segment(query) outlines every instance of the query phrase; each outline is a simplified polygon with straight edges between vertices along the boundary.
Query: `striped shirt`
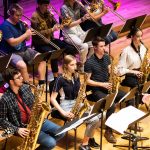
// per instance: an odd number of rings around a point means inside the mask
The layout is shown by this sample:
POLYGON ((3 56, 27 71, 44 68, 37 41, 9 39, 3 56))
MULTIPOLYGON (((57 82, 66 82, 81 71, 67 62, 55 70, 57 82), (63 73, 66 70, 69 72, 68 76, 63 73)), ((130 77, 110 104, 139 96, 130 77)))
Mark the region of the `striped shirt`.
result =
POLYGON ((108 82, 109 80, 109 72, 108 67, 110 64, 110 60, 109 55, 105 54, 104 55, 100 60, 95 54, 93 55, 87 60, 85 64, 84 71, 88 73, 91 73, 91 80, 99 82, 108 82))

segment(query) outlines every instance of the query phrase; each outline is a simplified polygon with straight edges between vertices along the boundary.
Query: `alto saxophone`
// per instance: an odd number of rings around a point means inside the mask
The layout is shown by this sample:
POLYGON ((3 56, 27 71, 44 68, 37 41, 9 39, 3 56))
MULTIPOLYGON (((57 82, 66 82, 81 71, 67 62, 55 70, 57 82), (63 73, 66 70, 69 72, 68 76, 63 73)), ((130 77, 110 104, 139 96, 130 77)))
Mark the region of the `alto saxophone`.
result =
POLYGON ((74 115, 76 119, 77 118, 81 118, 84 112, 85 112, 90 109, 90 105, 87 100, 85 96, 86 88, 87 77, 88 77, 86 73, 80 73, 80 83, 81 83, 77 99, 76 98, 76 102, 74 106, 71 111, 74 115))
POLYGON ((143 75, 140 79, 140 83, 142 84, 148 81, 147 80, 147 79, 149 75, 149 68, 148 55, 148 49, 144 44, 142 41, 141 42, 146 48, 147 49, 142 62, 141 64, 140 71, 141 73, 142 71, 143 75))
POLYGON ((114 70, 115 70, 114 58, 110 56, 111 64, 111 70, 109 78, 109 82, 112 83, 112 88, 108 91, 111 95, 111 93, 115 93, 118 89, 121 81, 121 77, 117 76, 117 75, 114 70))
POLYGON ((40 99, 42 95, 44 90, 44 86, 40 87, 35 87, 34 85, 35 89, 34 93, 35 97, 35 101, 32 108, 29 123, 27 126, 27 128, 30 132, 28 136, 24 138, 22 143, 18 148, 17 146, 17 150, 35 150, 38 137, 44 120, 46 112, 49 111, 50 111, 50 109, 47 103, 43 101, 42 102, 40 100, 40 99), (40 108, 38 107, 38 103, 41 102, 42 104, 42 107, 40 108))

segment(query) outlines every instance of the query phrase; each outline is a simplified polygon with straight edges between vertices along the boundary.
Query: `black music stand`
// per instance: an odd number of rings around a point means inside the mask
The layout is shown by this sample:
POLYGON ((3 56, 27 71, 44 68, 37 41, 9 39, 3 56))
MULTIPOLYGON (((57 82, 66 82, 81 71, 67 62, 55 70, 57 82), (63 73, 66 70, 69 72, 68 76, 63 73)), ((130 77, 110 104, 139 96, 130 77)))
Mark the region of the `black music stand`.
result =
POLYGON ((109 23, 111 24, 103 25, 103 26, 90 29, 87 31, 87 34, 84 40, 83 39, 83 43, 85 43, 91 41, 96 37, 98 36, 102 38, 104 38, 108 35, 109 35, 110 32, 112 27, 113 23, 109 23))
MULTIPOLYGON (((148 149, 149 150, 150 148, 149 146, 137 146, 137 142, 143 140, 148 140, 150 139, 146 137, 142 137, 142 138, 138 136, 137 135, 130 132, 124 131, 124 133, 130 135, 128 136, 129 144, 130 145, 113 145, 113 147, 126 147, 130 149, 128 150, 130 150, 131 147, 133 150, 139 150, 137 149, 141 148, 145 150, 148 149), (132 147, 130 144, 132 141, 132 147)), ((150 115, 150 112, 148 112, 148 113, 136 120, 132 122, 129 126, 133 125, 134 124, 138 124, 136 123, 142 120, 150 115)))
POLYGON ((125 24, 122 28, 120 32, 121 33, 123 33, 129 31, 134 27, 138 28, 142 28, 141 27, 145 20, 147 15, 146 14, 144 15, 133 18, 127 20, 125 24))
POLYGON ((103 118, 104 114, 104 111, 108 110, 112 105, 113 104, 118 92, 110 94, 96 102, 94 105, 93 109, 92 109, 91 113, 101 113, 101 125, 100 140, 100 150, 102 150, 102 138, 103 132, 102 134, 103 128, 103 120, 104 116, 103 118))
POLYGON ((11 54, 4 56, 0 57, 0 72, 4 72, 7 67, 8 69, 9 64, 11 60, 12 54, 11 54))
MULTIPOLYGON (((84 123, 84 122, 89 120, 95 117, 96 116, 98 115, 95 113, 92 114, 87 116, 82 117, 81 119, 77 118, 75 118, 75 119, 71 121, 66 123, 63 127, 59 128, 56 132, 55 135, 58 135, 66 132, 66 133, 68 137, 68 131, 72 130, 73 128, 75 130, 74 145, 74 150, 76 150, 76 131, 78 127, 84 123)), ((66 148, 67 150, 68 148, 68 144, 66 148)))
MULTIPOLYGON (((9 65, 9 62, 10 64, 12 54, 11 54, 4 56, 0 56, 0 73, 1 73, 5 71, 7 67, 8 69, 9 65)), ((2 75, 0 74, 0 85, 1 87, 4 83, 2 75)))
POLYGON ((45 62, 46 60, 46 103, 47 101, 47 83, 48 85, 47 81, 48 69, 48 62, 49 60, 58 59, 62 54, 64 50, 62 49, 60 50, 55 50, 44 53, 42 53, 36 56, 33 61, 32 63, 33 65, 33 85, 34 83, 34 65, 39 63, 40 62, 44 60, 45 62))

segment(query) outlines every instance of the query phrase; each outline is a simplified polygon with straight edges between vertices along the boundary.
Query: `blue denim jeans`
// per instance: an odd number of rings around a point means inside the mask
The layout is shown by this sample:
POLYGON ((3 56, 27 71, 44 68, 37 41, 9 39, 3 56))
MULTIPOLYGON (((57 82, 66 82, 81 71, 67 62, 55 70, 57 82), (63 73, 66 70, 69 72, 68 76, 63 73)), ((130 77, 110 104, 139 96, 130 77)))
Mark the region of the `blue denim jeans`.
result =
POLYGON ((56 146, 56 142, 64 136, 64 134, 63 134, 56 136, 55 137, 55 132, 61 127, 52 122, 46 119, 46 120, 43 124, 39 135, 37 143, 41 145, 36 149, 41 150, 49 150, 55 147, 56 146))

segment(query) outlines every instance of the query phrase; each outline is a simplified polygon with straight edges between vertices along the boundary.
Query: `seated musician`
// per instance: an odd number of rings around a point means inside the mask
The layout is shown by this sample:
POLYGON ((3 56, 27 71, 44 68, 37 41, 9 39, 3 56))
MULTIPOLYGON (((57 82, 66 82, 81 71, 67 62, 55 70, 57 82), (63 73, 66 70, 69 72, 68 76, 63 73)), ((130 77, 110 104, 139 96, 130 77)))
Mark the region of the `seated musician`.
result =
MULTIPOLYGON (((146 66, 142 66, 146 53, 147 55, 147 50, 145 46, 143 44, 141 40, 142 40, 142 38, 143 32, 139 29, 135 27, 133 27, 130 32, 128 36, 126 37, 131 38, 131 44, 125 48, 123 50, 120 56, 120 59, 118 65, 118 73, 120 76, 125 75, 125 79, 122 81, 121 85, 123 86, 127 86, 131 88, 138 86, 138 82, 140 85, 140 82, 139 82, 143 75, 144 75, 141 69, 139 68, 143 67, 145 68, 146 66)), ((146 65, 146 63, 144 64, 146 65)))
MULTIPOLYGON (((31 26, 52 42, 61 49, 64 49, 64 53, 76 55, 77 51, 73 46, 66 43, 62 40, 54 38, 54 32, 59 30, 59 25, 54 21, 56 21, 54 17, 51 13, 49 9, 50 0, 37 0, 37 4, 38 4, 35 12, 33 12, 31 19, 31 26)), ((33 35, 32 38, 32 44, 38 52, 42 53, 50 51, 57 50, 55 47, 49 44, 38 36, 37 35, 33 35)), ((51 60, 51 66, 54 77, 57 77, 58 75, 58 64, 57 60, 51 60)))
MULTIPOLYGON (((87 90, 92 90, 92 97, 94 101, 97 101, 107 96, 112 89, 113 83, 117 82, 115 79, 116 74, 115 73, 111 74, 108 73, 110 73, 110 69, 113 69, 113 73, 115 70, 115 68, 111 68, 111 62, 108 54, 105 53, 105 40, 99 37, 96 37, 92 42, 94 49, 94 54, 86 61, 85 66, 85 72, 88 73, 87 88, 87 90), (112 76, 112 78, 114 81, 109 81, 110 76, 112 76), (110 82, 114 82, 112 83, 110 82)), ((106 116, 106 120, 115 110, 115 105, 125 94, 123 91, 119 90, 115 99, 115 101, 112 105, 107 111, 106 116)), ((114 137, 112 129, 107 126, 106 125, 106 130, 104 135, 107 141, 111 143, 116 143, 116 138, 114 137)), ((132 104, 132 100, 130 100, 127 105, 128 105, 132 104)), ((112 92, 116 92, 118 88, 116 87, 112 92)))
MULTIPOLYGON (((5 81, 9 84, 9 88, 7 90, 3 95, 0 101, 0 126, 4 129, 9 128, 13 130, 15 134, 23 138, 29 136, 29 137, 29 139, 33 139, 32 134, 30 136, 29 135, 30 131, 27 127, 28 122, 29 123, 30 116, 33 117, 31 113, 31 111, 35 98, 28 84, 23 84, 23 78, 19 70, 13 69, 8 69, 3 73, 3 77, 5 81)), ((42 124, 42 126, 41 130, 39 134, 37 143, 41 144, 40 145, 39 150, 49 150, 55 147, 56 146, 56 142, 64 136, 65 135, 55 136, 55 131, 59 130, 59 126, 50 121, 46 119, 45 120, 42 124)), ((41 104, 42 103, 38 102, 38 107, 41 108, 41 104)), ((37 130, 36 125, 35 128, 35 134, 37 133, 36 128, 37 130)))
MULTIPOLYGON (((86 9, 90 12, 95 21, 91 20, 93 19, 87 20, 85 22, 81 23, 81 26, 84 31, 86 31, 92 28, 93 28, 104 25, 102 21, 102 17, 109 12, 109 9, 108 8, 104 6, 104 4, 103 0, 86 0, 88 3, 89 1, 89 6, 87 6, 87 4, 85 2, 85 0, 82 0, 83 5, 84 3, 85 9, 86 9)), ((105 39, 104 37, 106 45, 116 40, 117 38, 117 33, 112 30, 111 31, 107 37, 106 35, 105 39)), ((82 13, 82 17, 85 13, 84 12, 86 11, 82 11, 81 15, 82 13)))
MULTIPOLYGON (((13 4, 10 8, 8 12, 9 12, 9 18, 4 21, 0 26, 0 30, 2 30, 3 34, 2 41, 0 42, 0 46, 1 52, 2 50, 4 54, 12 54, 11 61, 10 63, 15 67, 17 67, 20 71, 23 77, 23 80, 28 82, 29 80, 29 76, 26 63, 31 64, 33 60, 39 53, 36 51, 28 47, 25 42, 30 39, 31 35, 35 34, 34 33, 31 29, 26 29, 24 25, 20 20, 23 12, 23 8, 17 4, 13 4)), ((45 78, 45 68, 46 64, 43 60, 43 62, 40 62, 38 67, 39 79, 39 84, 41 84, 44 82, 45 78)))
POLYGON ((81 23, 90 18, 88 14, 86 14, 82 17, 80 16, 80 12, 82 8, 75 0, 64 0, 64 3, 62 7, 61 8, 61 12, 63 19, 68 18, 72 19, 72 22, 66 27, 64 29, 65 32, 68 33, 69 37, 64 34, 63 35, 64 39, 67 43, 71 44, 71 40, 69 39, 71 38, 73 42, 77 45, 81 53, 80 54, 80 61, 84 64, 86 60, 87 56, 88 58, 89 56, 93 50, 91 41, 84 43, 84 39, 86 36, 86 32, 84 32, 80 26, 81 23), (87 55, 88 53, 88 57, 87 55))
MULTIPOLYGON (((76 72, 75 71, 77 66, 76 63, 77 63, 75 57, 71 55, 66 55, 64 59, 63 68, 63 74, 57 78, 51 95, 51 102, 53 106, 57 109, 59 113, 62 117, 70 120, 78 116, 74 116, 73 112, 71 111, 75 105, 76 101, 77 100, 79 99, 77 98, 82 96, 77 93, 84 95, 86 93, 80 93, 79 91, 80 85, 79 74, 76 72), (60 90, 61 90, 61 94, 62 98, 60 104, 58 103, 56 99, 60 90), (62 92, 63 90, 63 94, 62 92)), ((93 118, 92 121, 87 122, 86 130, 85 133, 83 141, 79 148, 81 150, 91 150, 91 148, 89 147, 97 148, 100 146, 95 142, 94 137, 93 139, 95 129, 99 127, 100 125, 99 116, 98 118, 97 116, 93 118)), ((75 108, 76 112, 79 108, 75 108)), ((85 92, 83 88, 82 90, 84 92, 85 92)))

